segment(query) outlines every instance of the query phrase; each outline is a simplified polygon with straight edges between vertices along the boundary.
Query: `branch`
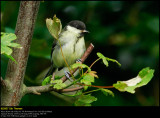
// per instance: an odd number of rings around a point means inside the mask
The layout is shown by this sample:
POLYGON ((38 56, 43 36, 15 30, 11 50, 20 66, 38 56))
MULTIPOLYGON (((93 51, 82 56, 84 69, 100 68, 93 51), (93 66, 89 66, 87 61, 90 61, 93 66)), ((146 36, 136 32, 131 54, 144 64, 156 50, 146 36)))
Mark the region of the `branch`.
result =
POLYGON ((30 93, 36 94, 39 95, 42 93, 40 92, 48 92, 56 89, 54 89, 54 88, 49 85, 44 85, 46 86, 40 86, 26 87, 25 85, 24 90, 24 91, 23 95, 30 93))
MULTIPOLYGON (((61 92, 67 92, 76 91, 84 88, 83 87, 83 86, 78 87, 69 89, 64 89, 60 90, 54 89, 54 88, 50 86, 50 83, 49 85, 41 86, 26 87, 24 87, 24 91, 23 95, 30 93, 36 94, 39 95, 43 92, 48 92, 52 91, 61 92)), ((83 63, 87 58, 92 51, 94 47, 92 43, 91 43, 81 58, 82 62, 83 63)), ((67 80, 66 76, 65 76, 60 79, 64 82, 67 80)), ((74 73, 78 68, 73 71, 71 71, 73 75, 74 73)))
POLYGON ((8 80, 12 85, 14 91, 10 93, 5 93, 8 94, 7 99, 8 97, 8 101, 5 101, 4 105, 11 106, 17 106, 19 103, 21 99, 22 95, 22 90, 24 78, 26 68, 27 64, 30 47, 31 42, 33 33, 34 26, 38 11, 40 3, 40 1, 21 1, 17 21, 15 32, 16 36, 17 36, 16 43, 19 43, 22 47, 22 49, 13 48, 13 52, 12 55, 14 59, 19 63, 17 64, 16 65, 13 61, 9 60, 7 69, 6 76, 5 80, 8 80))
POLYGON ((63 89, 59 92, 65 93, 63 92, 71 92, 80 90, 84 88, 84 86, 80 86, 78 87, 67 89, 63 89))

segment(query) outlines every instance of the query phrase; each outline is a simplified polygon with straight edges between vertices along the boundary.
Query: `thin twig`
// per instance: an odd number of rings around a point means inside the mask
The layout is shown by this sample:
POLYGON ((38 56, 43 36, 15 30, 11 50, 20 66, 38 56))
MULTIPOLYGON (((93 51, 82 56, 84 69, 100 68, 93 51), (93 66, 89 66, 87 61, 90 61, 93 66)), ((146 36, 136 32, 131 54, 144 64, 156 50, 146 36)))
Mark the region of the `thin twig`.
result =
POLYGON ((59 92, 65 93, 63 92, 70 92, 77 91, 83 89, 84 86, 80 86, 78 87, 67 89, 63 89, 59 92))

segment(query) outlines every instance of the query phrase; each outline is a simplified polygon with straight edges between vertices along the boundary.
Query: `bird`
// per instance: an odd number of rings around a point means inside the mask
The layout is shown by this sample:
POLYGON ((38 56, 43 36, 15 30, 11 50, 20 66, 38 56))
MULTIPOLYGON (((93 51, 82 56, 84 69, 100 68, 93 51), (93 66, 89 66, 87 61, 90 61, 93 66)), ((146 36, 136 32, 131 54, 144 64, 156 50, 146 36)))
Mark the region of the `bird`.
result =
MULTIPOLYGON (((65 59, 69 66, 73 64, 77 61, 81 61, 80 59, 86 50, 85 42, 84 38, 84 34, 87 33, 89 33, 90 32, 86 30, 86 25, 82 21, 76 20, 72 20, 74 21, 71 21, 64 27, 59 35, 59 37, 59 41, 56 40, 55 39, 52 46, 51 55, 51 65, 47 73, 44 78, 44 79, 50 75, 52 75, 55 71, 56 69, 60 70, 66 67, 68 67, 67 66, 64 60, 65 57, 65 59), (62 57, 61 49, 62 47, 64 58, 62 57), (61 48, 59 43, 60 40, 61 46, 61 48)), ((68 79, 69 77, 69 72, 64 72, 64 73, 68 79)))

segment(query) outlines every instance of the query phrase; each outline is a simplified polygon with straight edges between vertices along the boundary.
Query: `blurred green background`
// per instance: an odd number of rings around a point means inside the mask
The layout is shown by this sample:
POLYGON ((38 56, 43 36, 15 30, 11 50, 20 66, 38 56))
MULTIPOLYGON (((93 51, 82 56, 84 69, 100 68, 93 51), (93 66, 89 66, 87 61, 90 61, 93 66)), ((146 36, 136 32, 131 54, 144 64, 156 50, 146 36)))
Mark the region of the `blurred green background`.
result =
MULTIPOLYGON (((110 62, 108 69, 99 61, 91 70, 97 71, 99 78, 94 85, 110 86, 118 80, 127 80, 135 77, 142 68, 149 67, 156 70, 153 78, 149 84, 140 88, 136 89, 136 93, 132 94, 125 92, 122 93, 115 89, 111 89, 114 93, 116 97, 106 96, 99 92, 92 93, 98 98, 98 101, 92 103, 93 106, 159 106, 159 7, 158 2, 148 1, 137 1, 133 2, 117 1, 76 1, 78 2, 70 1, 53 1, 55 2, 45 1, 46 2, 41 2, 35 26, 33 38, 31 45, 25 78, 25 84, 29 86, 39 85, 50 64, 50 53, 53 39, 48 30, 45 22, 46 18, 52 18, 54 14, 61 20, 63 27, 72 20, 82 20, 86 25, 90 33, 85 36, 86 46, 87 46, 92 42, 95 47, 91 54, 84 63, 89 65, 97 58, 96 53, 100 52, 106 56, 117 60, 123 65, 119 67, 114 63, 110 62)), ((41 96, 29 94, 23 97, 20 104, 22 106, 56 106, 71 105, 70 102, 75 98, 70 98, 59 95, 55 93, 43 93, 41 96)), ((1 31, 14 33, 20 2, 5 1, 1 1, 1 31)), ((1 55, 1 72, 3 79, 5 76, 6 69, 7 67, 8 59, 1 55)))

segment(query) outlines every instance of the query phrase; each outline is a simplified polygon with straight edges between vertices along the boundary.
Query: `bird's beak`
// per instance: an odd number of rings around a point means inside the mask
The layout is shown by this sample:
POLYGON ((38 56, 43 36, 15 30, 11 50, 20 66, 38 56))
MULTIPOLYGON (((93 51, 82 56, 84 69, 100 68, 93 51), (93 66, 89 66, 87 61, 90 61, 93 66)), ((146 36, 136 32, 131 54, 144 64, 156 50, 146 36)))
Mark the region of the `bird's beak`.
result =
POLYGON ((83 33, 88 33, 90 32, 86 30, 82 30, 83 33))

